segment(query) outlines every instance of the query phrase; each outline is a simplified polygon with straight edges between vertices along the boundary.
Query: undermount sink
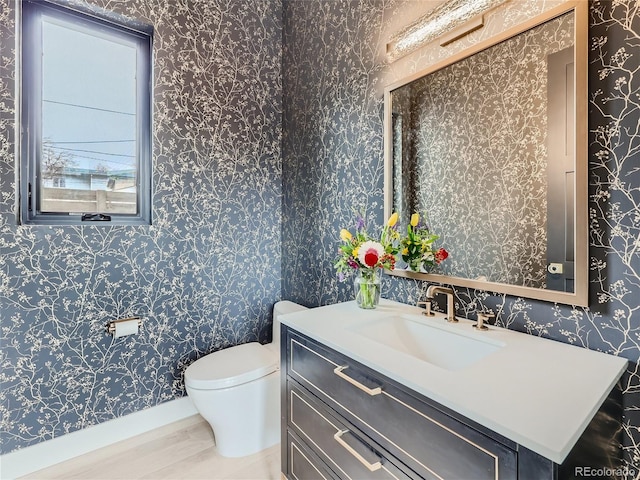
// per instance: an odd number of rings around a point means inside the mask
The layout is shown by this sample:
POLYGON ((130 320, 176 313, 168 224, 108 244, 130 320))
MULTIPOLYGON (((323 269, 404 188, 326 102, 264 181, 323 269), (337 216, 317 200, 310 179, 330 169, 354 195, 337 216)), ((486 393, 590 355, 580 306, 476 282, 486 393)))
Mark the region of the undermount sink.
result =
POLYGON ((410 315, 395 315, 368 320, 350 328, 355 333, 381 344, 429 363, 451 371, 459 370, 474 364, 490 354, 500 349, 503 345, 475 337, 483 333, 474 331, 474 335, 466 335, 462 332, 464 328, 472 329, 469 324, 456 324, 449 329, 445 319, 441 319, 444 324, 442 328, 424 323, 420 317, 414 318, 410 315), (450 331, 459 329, 461 332, 450 331))

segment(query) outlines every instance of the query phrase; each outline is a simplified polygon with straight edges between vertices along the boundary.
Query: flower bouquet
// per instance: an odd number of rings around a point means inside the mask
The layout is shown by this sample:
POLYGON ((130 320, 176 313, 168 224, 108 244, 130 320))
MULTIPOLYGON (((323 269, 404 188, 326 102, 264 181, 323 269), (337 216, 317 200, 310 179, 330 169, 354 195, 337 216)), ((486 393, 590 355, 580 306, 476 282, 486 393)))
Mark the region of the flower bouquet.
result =
POLYGON ((443 248, 436 249, 433 244, 440 236, 432 233, 426 225, 420 222, 420 216, 417 212, 411 216, 410 223, 407 228, 407 234, 401 241, 401 252, 402 258, 407 264, 411 270, 417 272, 426 271, 426 267, 432 267, 439 264, 449 256, 448 252, 443 248))
POLYGON ((362 217, 357 218, 354 235, 348 229, 342 229, 340 233, 341 244, 339 248, 339 256, 335 263, 340 281, 344 281, 349 274, 356 273, 355 286, 356 302, 361 308, 370 309, 376 308, 380 297, 380 273, 383 268, 391 270, 395 269, 396 257, 398 250, 398 241, 400 236, 396 228, 398 213, 393 213, 383 228, 380 237, 375 238, 368 233, 365 223, 362 217))

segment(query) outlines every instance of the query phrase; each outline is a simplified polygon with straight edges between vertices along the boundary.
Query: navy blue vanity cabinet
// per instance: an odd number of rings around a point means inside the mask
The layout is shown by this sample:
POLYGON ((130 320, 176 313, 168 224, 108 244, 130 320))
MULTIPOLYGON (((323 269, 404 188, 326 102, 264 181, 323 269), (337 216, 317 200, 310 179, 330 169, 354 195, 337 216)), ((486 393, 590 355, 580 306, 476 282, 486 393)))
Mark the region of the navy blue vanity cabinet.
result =
POLYGON ((514 443, 495 435, 489 436, 456 419, 410 392, 401 389, 383 376, 324 346, 285 327, 283 331, 283 399, 283 470, 289 479, 303 478, 293 472, 291 450, 297 441, 316 454, 323 464, 318 470, 329 471, 338 478, 383 479, 387 478, 500 480, 517 478, 517 454, 514 443))
POLYGON ((565 465, 561 466, 405 387, 377 372, 283 325, 281 341, 282 355, 282 470, 288 479, 327 478, 350 479, 437 479, 504 480, 508 479, 533 480, 571 478, 574 464, 580 465, 580 455, 593 455, 598 449, 588 431, 578 443, 565 465), (304 475, 299 471, 304 467, 304 475))

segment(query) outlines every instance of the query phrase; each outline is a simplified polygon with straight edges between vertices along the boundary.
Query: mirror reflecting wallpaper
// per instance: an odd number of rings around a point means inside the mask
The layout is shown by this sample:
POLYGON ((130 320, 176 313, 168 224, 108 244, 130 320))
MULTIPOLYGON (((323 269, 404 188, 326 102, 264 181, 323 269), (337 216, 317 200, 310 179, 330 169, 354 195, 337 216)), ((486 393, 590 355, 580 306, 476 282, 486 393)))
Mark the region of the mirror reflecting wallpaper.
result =
POLYGON ((493 46, 390 91, 392 142, 392 209, 400 213, 405 225, 413 211, 426 215, 432 232, 440 235, 439 244, 451 253, 435 273, 468 279, 567 292, 574 292, 575 115, 574 94, 574 12, 569 12, 493 46))

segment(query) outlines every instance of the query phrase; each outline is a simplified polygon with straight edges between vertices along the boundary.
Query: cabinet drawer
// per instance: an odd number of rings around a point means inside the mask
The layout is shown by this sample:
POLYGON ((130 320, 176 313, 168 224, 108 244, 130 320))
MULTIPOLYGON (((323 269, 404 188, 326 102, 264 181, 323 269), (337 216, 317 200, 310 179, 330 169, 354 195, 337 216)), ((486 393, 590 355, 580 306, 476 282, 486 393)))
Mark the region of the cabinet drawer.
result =
POLYGON ((335 352, 290 332, 287 338, 288 374, 316 395, 395 457, 425 478, 490 480, 517 478, 517 455, 515 451, 398 388, 383 376, 335 352))
POLYGON ((324 408, 295 386, 289 385, 288 392, 290 409, 288 415, 290 428, 305 442, 310 446, 339 478, 357 480, 397 480, 410 478, 393 465, 383 454, 370 446, 368 439, 358 432, 339 421, 324 408))
POLYGON ((307 449, 302 442, 289 433, 287 437, 288 459, 289 463, 288 468, 288 476, 289 480, 334 480, 336 477, 328 471, 325 465, 318 459, 316 455, 307 449))

